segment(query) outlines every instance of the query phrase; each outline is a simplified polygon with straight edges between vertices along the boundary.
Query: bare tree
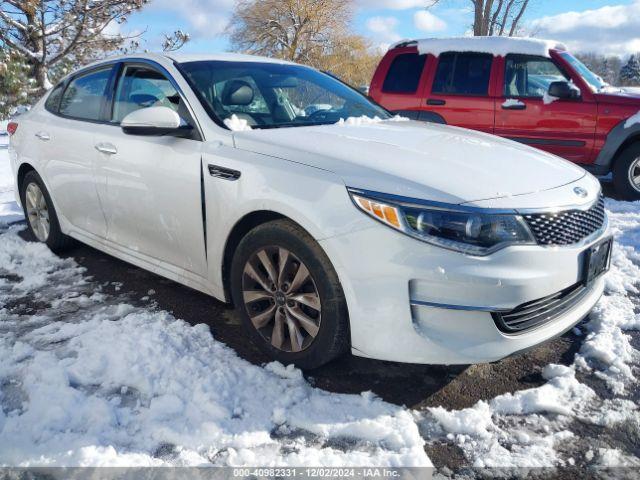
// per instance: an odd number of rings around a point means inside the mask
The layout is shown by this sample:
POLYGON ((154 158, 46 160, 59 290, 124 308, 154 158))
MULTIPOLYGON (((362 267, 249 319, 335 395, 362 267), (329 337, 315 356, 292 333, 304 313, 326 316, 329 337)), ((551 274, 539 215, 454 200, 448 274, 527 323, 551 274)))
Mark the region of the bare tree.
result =
MULTIPOLYGON (((530 0, 469 0, 472 4, 474 16, 473 25, 474 36, 516 36, 523 17, 529 5, 530 0)), ((431 6, 435 5, 440 0, 435 0, 431 6)))
POLYGON ((177 51, 190 41, 190 34, 181 30, 177 30, 170 34, 164 34, 164 38, 162 44, 162 49, 166 52, 177 51))
POLYGON ((352 33, 353 2, 348 0, 238 0, 227 30, 233 50, 285 59, 329 71, 345 81, 357 86, 368 84, 379 57, 364 37, 352 33))
POLYGON ((23 56, 31 70, 31 74, 36 81, 33 93, 40 93, 50 87, 49 70, 64 62, 80 63, 93 58, 102 51, 118 49, 127 38, 117 32, 110 34, 108 29, 122 24, 131 13, 141 8, 148 0, 0 0, 0 45, 4 49, 9 49, 23 56))
POLYGON ((330 49, 342 38, 348 34, 348 28, 352 15, 350 2, 342 0, 239 0, 233 13, 228 29, 232 48, 251 53, 265 55, 300 62, 312 63, 323 54, 325 50, 330 49))
POLYGON ((357 35, 342 37, 340 41, 331 51, 326 51, 324 55, 316 60, 313 66, 321 70, 329 72, 340 78, 343 81, 357 88, 361 89, 369 86, 374 72, 382 57, 382 53, 377 49, 373 49, 369 42, 364 37, 357 35))

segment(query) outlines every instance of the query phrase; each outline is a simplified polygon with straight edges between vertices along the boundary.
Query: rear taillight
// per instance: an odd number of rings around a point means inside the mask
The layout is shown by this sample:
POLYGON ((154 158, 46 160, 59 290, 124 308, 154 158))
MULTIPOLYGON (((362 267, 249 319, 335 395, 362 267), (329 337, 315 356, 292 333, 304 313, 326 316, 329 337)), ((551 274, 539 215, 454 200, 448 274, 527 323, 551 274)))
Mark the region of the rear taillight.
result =
POLYGON ((10 136, 12 136, 16 132, 18 127, 18 123, 16 122, 9 122, 7 126, 7 131, 10 136))

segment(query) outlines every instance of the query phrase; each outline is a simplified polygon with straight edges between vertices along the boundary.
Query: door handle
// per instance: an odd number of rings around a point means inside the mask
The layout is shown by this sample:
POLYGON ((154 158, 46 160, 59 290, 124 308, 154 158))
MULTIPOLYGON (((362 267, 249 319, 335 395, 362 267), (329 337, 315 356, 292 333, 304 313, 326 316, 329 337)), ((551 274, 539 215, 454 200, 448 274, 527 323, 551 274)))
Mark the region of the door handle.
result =
POLYGON ((426 103, 428 104, 426 105, 437 106, 442 106, 446 105, 446 101, 441 99, 428 99, 426 103))
POLYGON ((43 141, 49 141, 50 139, 49 133, 42 131, 35 133, 35 136, 39 139, 43 141))
POLYGON ((526 110, 527 108, 526 104, 525 104, 521 102, 519 103, 510 104, 506 105, 502 105, 502 109, 505 110, 526 110))
POLYGON ((100 143, 96 145, 95 146, 96 150, 100 151, 99 152, 111 155, 117 154, 117 148, 113 145, 109 143, 100 143))

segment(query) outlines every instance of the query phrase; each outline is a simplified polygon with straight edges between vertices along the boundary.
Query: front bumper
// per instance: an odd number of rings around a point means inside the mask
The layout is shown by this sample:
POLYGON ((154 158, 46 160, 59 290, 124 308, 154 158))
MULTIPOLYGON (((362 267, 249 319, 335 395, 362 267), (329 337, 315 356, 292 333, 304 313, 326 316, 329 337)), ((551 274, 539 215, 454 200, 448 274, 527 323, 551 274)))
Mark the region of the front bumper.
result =
POLYGON ((582 256, 584 251, 607 236, 608 231, 582 245, 563 247, 513 246, 486 257, 472 257, 433 246, 413 239, 384 226, 375 224, 366 229, 320 241, 334 263, 342 284, 349 308, 352 346, 354 355, 399 362, 437 364, 466 364, 491 362, 537 345, 564 333, 587 315, 603 293, 604 278, 597 279, 580 301, 553 320, 538 327, 518 334, 506 334, 497 329, 491 311, 513 309, 525 303, 551 295, 575 285, 583 275, 582 256))

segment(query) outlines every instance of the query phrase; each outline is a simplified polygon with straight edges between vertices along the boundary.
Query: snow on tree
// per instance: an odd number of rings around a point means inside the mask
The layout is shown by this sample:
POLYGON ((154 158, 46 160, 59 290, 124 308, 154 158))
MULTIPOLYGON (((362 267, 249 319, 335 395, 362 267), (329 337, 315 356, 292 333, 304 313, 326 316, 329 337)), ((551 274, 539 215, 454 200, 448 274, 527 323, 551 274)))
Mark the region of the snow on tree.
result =
POLYGON ((620 84, 623 86, 636 86, 640 85, 640 63, 636 55, 631 55, 628 61, 622 68, 620 72, 620 84))
POLYGON ((26 105, 30 103, 29 90, 35 85, 35 79, 29 77, 30 69, 29 65, 25 62, 23 56, 7 50, 0 50, 0 119, 5 118, 12 114, 16 108, 22 105, 26 105))
POLYGON ((118 26, 124 22, 130 14, 141 8, 149 0, 0 0, 0 45, 3 51, 10 51, 22 56, 30 68, 31 77, 35 79, 35 85, 30 86, 28 93, 38 95, 51 87, 49 71, 66 61, 77 65, 93 59, 105 52, 119 49, 127 39, 119 31, 118 26))

